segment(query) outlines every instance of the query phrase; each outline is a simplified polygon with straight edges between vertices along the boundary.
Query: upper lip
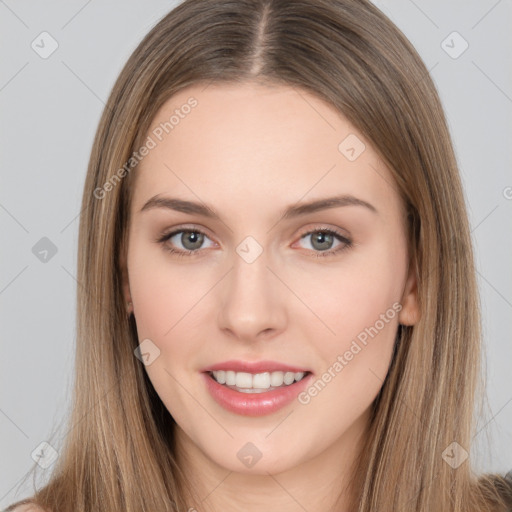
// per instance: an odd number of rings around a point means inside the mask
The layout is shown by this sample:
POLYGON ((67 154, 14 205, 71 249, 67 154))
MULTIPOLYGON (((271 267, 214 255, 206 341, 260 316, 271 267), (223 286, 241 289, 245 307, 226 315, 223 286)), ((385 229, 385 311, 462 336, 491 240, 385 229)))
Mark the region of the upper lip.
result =
POLYGON ((310 370, 303 368, 282 363, 275 361, 270 361, 266 360, 260 361, 252 361, 230 360, 211 365, 202 369, 203 372, 222 370, 227 370, 250 373, 254 374, 259 373, 279 371, 288 372, 310 372, 310 370))

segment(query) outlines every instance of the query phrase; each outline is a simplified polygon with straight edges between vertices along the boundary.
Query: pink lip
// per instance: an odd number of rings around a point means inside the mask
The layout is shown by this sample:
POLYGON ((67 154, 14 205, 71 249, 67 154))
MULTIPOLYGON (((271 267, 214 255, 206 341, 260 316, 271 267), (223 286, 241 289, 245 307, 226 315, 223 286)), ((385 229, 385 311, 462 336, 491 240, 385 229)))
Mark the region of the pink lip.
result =
POLYGON ((255 361, 255 362, 235 360, 230 360, 203 368, 201 371, 205 372, 217 370, 230 370, 238 372, 245 372, 254 374, 259 373, 279 371, 288 372, 310 372, 311 370, 288 365, 274 361, 255 361))
POLYGON ((237 391, 220 384, 208 373, 204 372, 202 375, 208 390, 215 401, 224 408, 229 411, 244 416, 263 416, 274 412, 284 407, 294 401, 300 393, 309 386, 313 376, 312 372, 308 374, 300 381, 274 390, 261 393, 246 393, 237 391))

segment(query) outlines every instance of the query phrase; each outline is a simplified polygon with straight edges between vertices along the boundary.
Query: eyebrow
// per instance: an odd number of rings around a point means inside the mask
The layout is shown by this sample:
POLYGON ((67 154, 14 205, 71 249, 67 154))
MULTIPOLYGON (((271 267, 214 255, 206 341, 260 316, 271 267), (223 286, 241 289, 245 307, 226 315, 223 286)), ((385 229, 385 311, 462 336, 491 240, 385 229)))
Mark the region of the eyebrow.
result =
MULTIPOLYGON (((352 195, 346 194, 311 201, 306 203, 301 203, 287 207, 282 214, 282 219, 286 220, 319 211, 338 207, 351 206, 360 206, 365 208, 378 215, 377 209, 371 204, 352 195)), ((139 213, 158 208, 168 209, 184 213, 195 214, 214 219, 220 219, 219 214, 210 206, 204 203, 195 202, 181 199, 156 195, 149 199, 141 209, 139 213)))

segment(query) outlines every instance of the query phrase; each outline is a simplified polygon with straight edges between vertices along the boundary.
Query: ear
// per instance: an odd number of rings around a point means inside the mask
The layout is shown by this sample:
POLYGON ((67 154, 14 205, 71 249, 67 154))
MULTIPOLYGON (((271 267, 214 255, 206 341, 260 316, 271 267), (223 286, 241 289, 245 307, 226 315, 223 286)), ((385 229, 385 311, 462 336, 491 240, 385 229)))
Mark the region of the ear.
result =
POLYGON ((408 276, 405 284, 402 298, 400 302, 402 304, 402 308, 399 314, 399 323, 403 325, 410 326, 414 325, 420 320, 420 311, 418 299, 417 281, 415 269, 415 265, 410 264, 408 270, 408 276))

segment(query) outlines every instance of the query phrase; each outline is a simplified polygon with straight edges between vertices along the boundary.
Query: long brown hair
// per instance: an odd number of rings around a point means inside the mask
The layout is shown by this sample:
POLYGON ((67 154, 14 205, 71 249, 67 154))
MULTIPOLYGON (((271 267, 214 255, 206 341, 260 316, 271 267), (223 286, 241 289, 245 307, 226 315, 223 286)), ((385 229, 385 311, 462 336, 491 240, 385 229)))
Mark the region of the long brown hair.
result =
POLYGON ((399 326, 392 364, 374 405, 368 434, 351 483, 356 499, 351 509, 358 512, 393 511, 505 511, 512 502, 512 489, 500 475, 474 475, 470 458, 457 467, 446 462, 446 450, 470 451, 475 430, 474 405, 481 405, 485 387, 480 373, 481 333, 478 296, 468 218, 455 156, 438 94, 426 68, 414 48, 394 24, 367 0, 186 0, 163 18, 146 36, 129 59, 116 82, 104 110, 93 145, 85 184, 80 221, 78 262, 76 379, 68 434, 49 482, 34 494, 33 502, 55 512, 187 510, 185 478, 174 455, 173 419, 163 405, 133 352, 138 343, 134 319, 127 320, 121 285, 120 259, 124 253, 135 167, 126 172, 104 194, 100 193, 143 143, 157 110, 175 93, 192 84, 259 82, 290 86, 313 93, 343 114, 371 143, 389 167, 408 212, 409 250, 416 270, 421 319, 415 326, 399 326))

